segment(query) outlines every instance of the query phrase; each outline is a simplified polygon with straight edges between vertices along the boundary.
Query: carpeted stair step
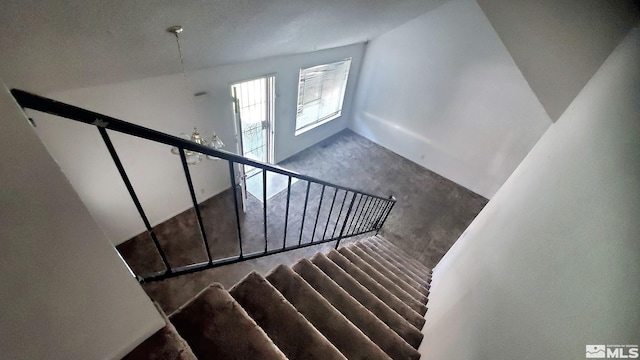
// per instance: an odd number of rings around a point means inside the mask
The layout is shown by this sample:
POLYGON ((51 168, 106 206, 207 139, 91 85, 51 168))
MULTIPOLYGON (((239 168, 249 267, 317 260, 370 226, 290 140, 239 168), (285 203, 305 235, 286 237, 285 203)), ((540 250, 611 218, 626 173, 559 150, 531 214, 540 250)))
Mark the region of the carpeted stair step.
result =
MULTIPOLYGON (((391 293, 384 288, 363 271, 354 265, 337 251, 331 250, 325 256, 343 270, 354 280, 365 288, 367 292, 376 297, 417 328, 421 330, 424 323, 424 317, 416 312, 391 293)), ((318 265, 323 271, 325 269, 318 265)), ((334 276, 330 276, 335 280, 334 276)))
POLYGON ((424 273, 429 276, 431 276, 431 269, 419 261, 397 245, 381 236, 380 235, 373 236, 380 242, 386 245, 391 251, 394 254, 413 266, 419 271, 424 273))
MULTIPOLYGON (((420 354, 398 334, 360 303, 315 265, 307 259, 302 259, 291 267, 298 274, 351 322, 356 326, 394 360, 402 360, 409 359, 416 360, 420 358, 420 354)), ((412 334, 416 335, 415 328, 403 319, 405 329, 400 330, 407 338, 412 339, 412 334)), ((412 346, 418 347, 422 336, 415 336, 412 346)))
POLYGON ((396 266, 396 268, 400 269, 403 273, 428 290, 430 287, 430 276, 426 276, 417 274, 412 268, 405 265, 400 262, 391 254, 389 249, 380 245, 374 241, 370 238, 363 241, 362 244, 364 244, 375 251, 379 255, 385 259, 390 263, 396 266))
POLYGON ((386 259, 390 262, 396 265, 397 268, 402 269, 405 274, 413 279, 429 290, 431 287, 431 274, 420 274, 415 270, 411 267, 409 267, 406 263, 402 263, 397 260, 394 254, 390 254, 391 250, 376 243, 372 242, 367 242, 367 245, 375 250, 378 254, 386 259))
POLYGON ((311 258, 311 262, 346 291, 354 298, 386 324, 412 346, 417 348, 416 343, 419 345, 423 336, 419 329, 421 329, 425 321, 423 317, 405 305, 405 309, 412 314, 411 321, 404 317, 371 292, 324 254, 316 254, 311 258))
POLYGON ((431 269, 427 268, 427 267, 420 263, 409 255, 403 250, 396 245, 378 235, 378 236, 370 238, 374 241, 390 250, 390 253, 394 255, 400 261, 407 266, 412 268, 417 274, 428 276, 430 277, 431 273, 431 269))
MULTIPOLYGON (((280 351, 258 325, 253 321, 236 301, 218 283, 209 286, 172 314, 170 318, 180 335, 187 341, 197 358, 202 359, 286 359, 285 355, 280 351)), ((162 359, 171 359, 171 357, 162 357, 162 359)))
MULTIPOLYGON (((236 300, 262 328, 286 356, 292 360, 302 359, 309 360, 315 359, 320 360, 347 359, 283 297, 270 283, 259 274, 252 272, 229 291, 236 300)), ((262 359, 259 357, 250 357, 246 359, 262 359)))
POLYGON ((182 306, 166 320, 167 325, 133 350, 125 359, 173 359, 182 360, 205 359, 266 359, 355 360, 378 359, 384 360, 419 359, 421 354, 417 351, 423 337, 420 330, 424 323, 432 271, 379 235, 324 254, 318 253, 309 260, 303 258, 291 267, 278 266, 265 278, 253 271, 227 292, 218 284, 212 284, 182 306))
POLYGON ((427 296, 419 291, 417 290, 397 275, 375 257, 369 254, 360 247, 355 244, 346 247, 371 267, 381 274, 391 282, 411 296, 421 304, 426 304, 427 300, 427 296))
POLYGON ((421 283, 415 280, 410 276, 406 274, 406 270, 401 269, 393 263, 388 260, 380 254, 378 250, 365 243, 361 242, 353 245, 366 253, 381 265, 388 271, 408 285, 414 290, 425 296, 429 296, 429 290, 421 283))
MULTIPOLYGON (((349 262, 367 275, 364 280, 366 284, 361 281, 361 278, 355 278, 360 282, 377 296, 382 290, 391 293, 416 312, 423 316, 426 312, 426 306, 421 302, 416 299, 372 267, 349 249, 347 248, 342 248, 337 252, 340 254, 349 262)), ((332 260, 336 260, 333 257, 329 256, 332 260)))
POLYGON ((379 235, 370 238, 370 240, 376 243, 380 246, 387 249, 391 255, 395 256, 400 261, 404 264, 411 268, 418 274, 427 276, 431 276, 431 269, 425 266, 399 247, 386 239, 379 235))
POLYGON ((287 266, 280 265, 265 277, 292 305, 346 357, 351 360, 380 359, 391 359, 388 355, 382 350, 335 308, 301 277, 287 266))
POLYGON ((404 250, 392 242, 380 235, 376 235, 366 240, 368 241, 372 241, 390 250, 390 252, 400 258, 403 263, 408 263, 413 267, 420 273, 431 274, 431 269, 425 266, 417 260, 410 255, 404 250))
POLYGON ((123 360, 159 360, 163 359, 182 360, 198 360, 192 350, 184 339, 180 336, 175 328, 168 319, 162 310, 156 305, 159 311, 165 320, 166 325, 146 340, 123 358, 123 360))

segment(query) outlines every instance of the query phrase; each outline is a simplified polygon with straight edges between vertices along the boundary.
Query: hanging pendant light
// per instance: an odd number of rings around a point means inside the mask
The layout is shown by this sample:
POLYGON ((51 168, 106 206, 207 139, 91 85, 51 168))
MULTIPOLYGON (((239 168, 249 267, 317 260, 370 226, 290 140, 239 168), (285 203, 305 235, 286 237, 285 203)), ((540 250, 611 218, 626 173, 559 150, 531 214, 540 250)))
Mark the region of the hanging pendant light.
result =
MULTIPOLYGON (((201 136, 196 127, 194 127, 194 132, 190 135, 184 133, 180 134, 180 137, 193 142, 197 144, 207 146, 216 149, 222 149, 225 145, 214 131, 211 141, 206 139, 201 136)), ((188 78, 186 74, 180 41, 179 34, 183 32, 182 26, 176 25, 168 28, 167 31, 175 35, 183 76, 185 89, 187 96, 191 99, 188 83, 188 78)), ((200 163, 204 157, 203 154, 187 150, 185 150, 185 155, 188 165, 194 165, 200 163)), ((171 152, 176 155, 179 155, 180 151, 177 147, 172 147, 171 152)), ((218 158, 213 156, 207 155, 206 158, 212 160, 217 160, 218 158)), ((195 111, 193 111, 193 100, 191 100, 191 105, 194 117, 195 115, 195 111)))
MULTIPOLYGON (((215 149, 220 149, 224 147, 225 145, 215 132, 214 132, 211 140, 209 144, 209 146, 215 149)), ((207 155, 207 159, 212 160, 218 160, 219 158, 211 156, 212 155, 207 155)))

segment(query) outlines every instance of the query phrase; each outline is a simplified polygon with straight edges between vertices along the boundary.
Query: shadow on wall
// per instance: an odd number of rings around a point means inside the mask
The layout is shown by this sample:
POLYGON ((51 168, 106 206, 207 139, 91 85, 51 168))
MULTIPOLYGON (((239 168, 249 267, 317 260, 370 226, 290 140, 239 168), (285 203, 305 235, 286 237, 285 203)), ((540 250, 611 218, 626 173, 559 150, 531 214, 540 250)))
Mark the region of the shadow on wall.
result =
POLYGON ((552 123, 480 8, 472 0, 453 0, 369 42, 354 106, 354 115, 350 126, 354 131, 411 160, 488 198, 494 194, 548 127, 552 123))

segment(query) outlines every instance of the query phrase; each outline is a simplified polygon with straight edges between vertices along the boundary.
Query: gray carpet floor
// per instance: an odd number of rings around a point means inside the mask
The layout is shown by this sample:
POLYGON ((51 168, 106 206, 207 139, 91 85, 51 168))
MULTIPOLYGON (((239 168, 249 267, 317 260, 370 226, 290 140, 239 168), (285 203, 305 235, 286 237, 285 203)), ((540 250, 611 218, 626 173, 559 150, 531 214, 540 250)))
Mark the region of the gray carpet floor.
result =
MULTIPOLYGON (((330 182, 383 196, 392 195, 396 197, 397 203, 380 233, 431 269, 437 263, 488 201, 484 198, 348 130, 346 130, 280 163, 282 167, 330 182)), ((298 181, 291 186, 289 218, 285 226, 286 191, 274 195, 267 202, 267 249, 274 249, 302 242, 318 241, 335 229, 337 215, 329 216, 328 198, 333 194, 327 190, 320 212, 321 186, 311 184, 306 218, 302 217, 307 181, 298 181), (314 234, 315 214, 319 214, 318 227, 314 234)), ((311 256, 316 252, 331 247, 330 243, 182 276, 163 281, 144 284, 145 290, 168 314, 212 282, 219 282, 228 289, 251 270, 264 274, 279 264, 292 265, 298 258, 311 256)), ((195 211, 191 209, 168 220, 153 229, 172 267, 207 261, 207 256, 195 215, 195 211)), ((228 190, 201 203, 200 207, 211 253, 214 259, 238 255, 240 248, 234 210, 232 190, 228 190)), ((143 233, 118 246, 118 250, 136 274, 144 274, 164 270, 162 263, 147 234, 143 233)), ((242 251, 246 253, 265 250, 263 203, 250 195, 247 201, 247 212, 241 216, 242 251)))
POLYGON ((280 165, 286 168, 339 184, 352 187, 375 194, 392 195, 397 198, 397 203, 386 223, 381 234, 415 257, 429 268, 433 268, 486 204, 489 200, 380 146, 349 130, 346 130, 284 161, 280 165))

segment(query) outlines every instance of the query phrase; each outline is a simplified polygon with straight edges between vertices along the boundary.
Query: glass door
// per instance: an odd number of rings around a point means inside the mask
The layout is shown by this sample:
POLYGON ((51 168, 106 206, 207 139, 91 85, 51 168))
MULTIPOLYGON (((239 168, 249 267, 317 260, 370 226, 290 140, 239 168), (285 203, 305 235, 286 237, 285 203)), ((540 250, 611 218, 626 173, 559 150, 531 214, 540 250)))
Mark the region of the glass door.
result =
MULTIPOLYGON (((235 115, 235 126, 239 153, 250 159, 266 163, 273 163, 273 147, 274 129, 273 125, 275 102, 275 76, 271 75, 230 85, 234 101, 235 115)), ((243 166, 240 170, 243 199, 246 199, 247 187, 247 180, 261 173, 260 169, 249 166, 243 166)), ((249 192, 253 193, 250 188, 249 192)))

